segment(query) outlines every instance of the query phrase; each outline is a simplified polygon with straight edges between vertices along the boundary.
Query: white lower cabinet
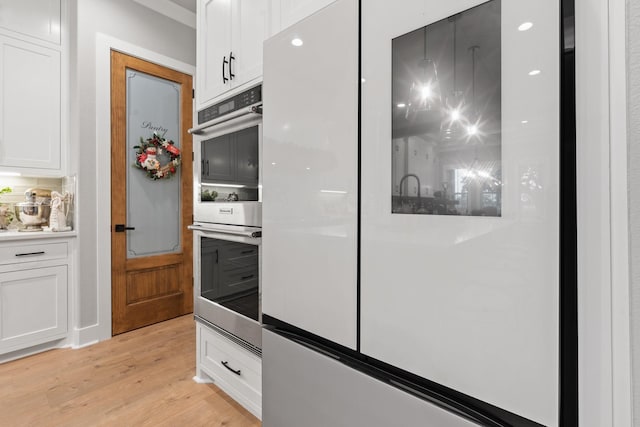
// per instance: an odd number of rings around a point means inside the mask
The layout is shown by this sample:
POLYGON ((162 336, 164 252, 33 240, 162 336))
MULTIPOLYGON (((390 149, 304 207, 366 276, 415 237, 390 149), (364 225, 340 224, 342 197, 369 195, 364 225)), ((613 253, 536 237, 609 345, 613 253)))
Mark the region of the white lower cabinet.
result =
POLYGON ((65 337, 67 332, 67 266, 49 267, 0 273, 0 354, 34 345, 65 337))
POLYGON ((262 394, 262 364, 260 356, 220 333, 196 321, 197 347, 197 375, 199 380, 207 382, 209 378, 221 389, 257 417, 261 420, 262 394))
POLYGON ((32 347, 66 338, 68 330, 68 243, 64 241, 49 242, 12 241, 0 243, 0 355, 8 355, 0 360, 9 360, 14 357, 8 353, 24 350, 28 353, 32 347))

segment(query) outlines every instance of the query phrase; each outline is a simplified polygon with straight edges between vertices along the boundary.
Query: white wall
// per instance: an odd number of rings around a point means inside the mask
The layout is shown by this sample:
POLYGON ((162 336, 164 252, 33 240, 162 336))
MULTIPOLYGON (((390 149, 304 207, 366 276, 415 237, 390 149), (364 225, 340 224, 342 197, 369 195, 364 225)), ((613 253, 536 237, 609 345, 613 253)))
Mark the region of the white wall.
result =
POLYGON ((98 321, 97 257, 98 238, 96 234, 98 227, 109 229, 110 224, 97 223, 97 193, 102 190, 97 187, 96 154, 96 33, 102 33, 140 47, 195 66, 195 30, 147 8, 131 0, 77 0, 72 2, 71 67, 71 142, 72 146, 71 173, 78 173, 78 226, 79 232, 78 251, 77 302, 79 309, 77 327, 84 328, 94 326, 98 321))
POLYGON ((635 398, 634 403, 634 425, 640 425, 640 2, 633 0, 627 0, 627 50, 628 126, 628 154, 629 214, 631 273, 631 317, 633 384, 635 398))

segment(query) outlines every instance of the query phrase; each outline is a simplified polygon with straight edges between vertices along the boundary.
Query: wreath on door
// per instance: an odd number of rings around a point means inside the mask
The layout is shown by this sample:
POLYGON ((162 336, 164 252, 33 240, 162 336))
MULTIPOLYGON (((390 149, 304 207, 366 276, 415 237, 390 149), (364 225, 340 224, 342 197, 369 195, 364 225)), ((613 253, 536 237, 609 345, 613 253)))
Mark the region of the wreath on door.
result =
POLYGON ((175 175, 180 164, 180 150, 175 146, 173 141, 165 139, 154 132, 153 136, 147 139, 140 138, 140 144, 133 147, 136 151, 136 161, 134 166, 145 171, 148 177, 154 180, 167 179, 175 175), (163 164, 157 158, 165 153, 169 160, 163 164))

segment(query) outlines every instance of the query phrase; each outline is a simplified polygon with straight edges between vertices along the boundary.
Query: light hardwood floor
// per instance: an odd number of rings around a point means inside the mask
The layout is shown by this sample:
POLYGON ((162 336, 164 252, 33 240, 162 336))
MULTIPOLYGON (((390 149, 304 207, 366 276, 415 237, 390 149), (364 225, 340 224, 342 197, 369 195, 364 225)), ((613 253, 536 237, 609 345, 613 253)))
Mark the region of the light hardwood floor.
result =
POLYGON ((0 426, 169 426, 258 427, 261 422, 212 384, 196 384, 192 379, 195 373, 195 325, 191 314, 124 334, 83 349, 58 349, 0 365, 0 426))

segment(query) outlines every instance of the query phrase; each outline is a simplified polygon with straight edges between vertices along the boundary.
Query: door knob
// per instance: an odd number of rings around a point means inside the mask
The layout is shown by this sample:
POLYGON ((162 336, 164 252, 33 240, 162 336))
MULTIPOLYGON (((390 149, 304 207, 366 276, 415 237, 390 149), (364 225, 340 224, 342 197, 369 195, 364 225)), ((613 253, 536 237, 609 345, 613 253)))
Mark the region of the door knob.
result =
POLYGON ((128 227, 123 224, 116 224, 115 227, 115 232, 124 232, 127 230, 135 230, 135 227, 128 227))

